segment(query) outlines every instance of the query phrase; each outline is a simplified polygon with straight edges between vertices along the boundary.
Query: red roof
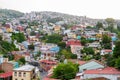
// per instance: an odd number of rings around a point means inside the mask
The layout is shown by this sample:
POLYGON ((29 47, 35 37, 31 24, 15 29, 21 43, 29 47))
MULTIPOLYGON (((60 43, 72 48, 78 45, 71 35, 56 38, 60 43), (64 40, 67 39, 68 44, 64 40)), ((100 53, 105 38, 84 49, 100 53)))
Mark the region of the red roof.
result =
POLYGON ((81 45, 80 41, 78 40, 71 40, 67 41, 66 45, 68 46, 73 45, 81 45))
POLYGON ((18 25, 17 30, 22 31, 25 29, 21 26, 19 26, 18 25))
POLYGON ((40 62, 46 63, 49 64, 56 64, 57 62, 56 61, 46 60, 41 60, 40 62))
POLYGON ((2 73, 0 74, 0 78, 6 78, 12 76, 12 72, 5 72, 7 73, 2 73))
POLYGON ((103 51, 108 52, 112 52, 112 50, 110 49, 106 49, 103 51))
POLYGON ((43 80, 57 80, 59 79, 49 78, 53 75, 51 74, 47 75, 43 80))
POLYGON ((79 62, 77 63, 81 65, 86 63, 86 61, 78 61, 79 62))
POLYGON ((100 69, 88 70, 85 71, 84 74, 120 74, 120 71, 112 67, 107 67, 103 69, 100 69))
POLYGON ((54 79, 47 77, 46 77, 42 80, 56 80, 58 79, 54 79))
POLYGON ((74 63, 79 62, 77 63, 81 65, 86 63, 86 61, 79 60, 75 59, 69 59, 67 60, 74 63))
POLYGON ((7 28, 10 28, 10 25, 9 24, 5 24, 6 29, 7 28))
POLYGON ((76 30, 76 28, 82 28, 86 26, 73 26, 72 25, 71 30, 76 30))

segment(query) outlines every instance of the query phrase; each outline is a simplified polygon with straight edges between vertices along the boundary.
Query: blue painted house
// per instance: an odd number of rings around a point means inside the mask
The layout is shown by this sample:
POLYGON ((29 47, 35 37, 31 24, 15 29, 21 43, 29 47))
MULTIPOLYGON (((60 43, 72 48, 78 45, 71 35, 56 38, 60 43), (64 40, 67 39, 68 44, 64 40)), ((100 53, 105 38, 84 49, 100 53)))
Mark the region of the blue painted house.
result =
POLYGON ((49 50, 54 52, 56 53, 59 52, 60 48, 57 46, 58 47, 53 47, 49 50))
POLYGON ((112 41, 116 41, 117 39, 117 37, 115 36, 113 36, 111 37, 112 41))

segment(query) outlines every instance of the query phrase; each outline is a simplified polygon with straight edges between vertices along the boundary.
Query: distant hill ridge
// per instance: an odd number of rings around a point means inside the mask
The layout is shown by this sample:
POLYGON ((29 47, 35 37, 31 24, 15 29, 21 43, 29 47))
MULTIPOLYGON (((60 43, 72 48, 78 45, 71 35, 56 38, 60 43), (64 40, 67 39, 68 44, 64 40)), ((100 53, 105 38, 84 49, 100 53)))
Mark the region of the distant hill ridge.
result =
MULTIPOLYGON (((73 23, 71 22, 76 23, 83 23, 87 22, 85 23, 96 24, 98 21, 104 23, 105 21, 105 19, 97 19, 89 18, 85 16, 79 16, 67 14, 61 13, 59 12, 45 11, 38 12, 37 10, 36 12, 34 11, 31 12, 26 14, 28 15, 32 15, 33 17, 33 13, 35 15, 40 15, 41 17, 41 19, 50 21, 51 20, 57 20, 53 18, 57 18, 58 22, 60 20, 68 21, 69 23, 73 23)), ((15 10, 7 9, 0 9, 0 18, 18 18, 23 16, 25 16, 23 15, 27 13, 23 13, 15 10)), ((116 20, 117 23, 120 23, 120 20, 116 20)))
POLYGON ((7 9, 0 9, 0 18, 16 18, 21 17, 25 14, 23 13, 18 11, 7 9))

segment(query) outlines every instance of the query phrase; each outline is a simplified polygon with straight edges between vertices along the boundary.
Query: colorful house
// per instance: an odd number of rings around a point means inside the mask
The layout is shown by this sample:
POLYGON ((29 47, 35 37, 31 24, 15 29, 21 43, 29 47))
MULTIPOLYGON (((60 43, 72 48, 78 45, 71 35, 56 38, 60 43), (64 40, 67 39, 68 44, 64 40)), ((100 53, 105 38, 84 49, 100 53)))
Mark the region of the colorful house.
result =
POLYGON ((101 53, 99 54, 103 55, 108 54, 112 54, 114 52, 110 49, 105 49, 101 50, 101 53))
POLYGON ((76 39, 76 37, 77 37, 75 33, 69 32, 71 33, 67 33, 68 38, 71 39, 76 39))
POLYGON ((13 76, 12 80, 28 80, 35 79, 36 78, 35 67, 31 65, 25 65, 18 68, 14 69, 13 70, 13 71, 12 78, 13 76))
POLYGON ((1 69, 6 72, 10 72, 14 69, 19 67, 19 66, 18 62, 9 61, 7 62, 3 62, 1 65, 1 69))
POLYGON ((61 29, 61 26, 54 26, 54 31, 55 33, 59 33, 61 29))
POLYGON ((51 68, 57 64, 57 62, 56 61, 48 60, 40 60, 40 66, 46 71, 50 70, 51 68))
POLYGON ((104 65, 100 62, 96 60, 91 60, 87 62, 86 63, 79 66, 79 72, 82 72, 86 70, 90 70, 95 69, 104 68, 104 65))
POLYGON ((107 68, 103 68, 88 70, 84 71, 83 75, 83 79, 84 79, 87 80, 85 79, 97 80, 119 80, 120 78, 120 71, 112 67, 105 67, 107 68), (98 78, 103 78, 101 79, 98 78), (96 78, 97 79, 95 79, 95 78, 96 78))
POLYGON ((0 80, 12 80, 12 73, 14 72, 8 72, 4 73, 0 73, 0 80))

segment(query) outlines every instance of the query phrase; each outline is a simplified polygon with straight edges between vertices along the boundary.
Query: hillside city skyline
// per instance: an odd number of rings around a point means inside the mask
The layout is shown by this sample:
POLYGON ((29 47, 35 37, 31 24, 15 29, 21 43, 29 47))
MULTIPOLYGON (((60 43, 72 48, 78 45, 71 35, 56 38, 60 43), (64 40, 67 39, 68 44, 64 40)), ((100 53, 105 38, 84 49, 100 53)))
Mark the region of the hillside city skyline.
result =
POLYGON ((14 0, 11 1, 7 0, 1 0, 0 3, 0 8, 5 9, 10 9, 15 10, 26 13, 30 13, 32 11, 38 11, 36 12, 47 11, 58 12, 72 15, 81 16, 86 16, 91 18, 102 19, 108 18, 108 17, 116 19, 120 19, 119 14, 118 7, 119 9, 119 0, 110 0, 112 1, 104 0, 106 1, 102 0, 98 1, 94 0, 89 1, 85 0, 84 1, 80 0, 75 0, 77 1, 72 0, 68 1, 69 0, 62 0, 58 1, 54 0, 51 1, 47 0, 41 1, 37 0, 33 1, 27 0, 23 1, 25 0, 16 0, 18 1, 14 0))

